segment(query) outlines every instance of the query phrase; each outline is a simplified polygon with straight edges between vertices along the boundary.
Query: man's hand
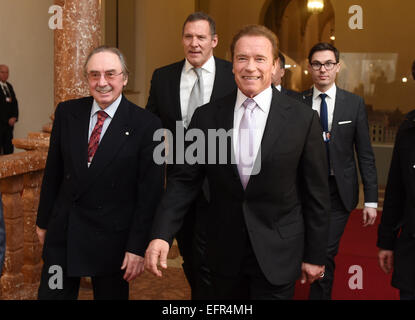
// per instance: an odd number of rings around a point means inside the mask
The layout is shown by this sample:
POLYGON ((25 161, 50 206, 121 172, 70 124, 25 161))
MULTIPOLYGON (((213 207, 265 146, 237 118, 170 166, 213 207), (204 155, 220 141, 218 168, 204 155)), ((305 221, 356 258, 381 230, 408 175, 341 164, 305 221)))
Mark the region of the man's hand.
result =
POLYGON ((393 266, 393 260, 394 254, 392 250, 386 250, 380 249, 378 253, 378 259, 380 268, 387 274, 392 270, 393 266))
POLYGON ((121 270, 126 270, 124 275, 123 278, 128 282, 132 281, 133 280, 139 276, 144 270, 144 258, 138 255, 129 252, 125 252, 125 257, 123 263, 121 267, 121 270))
POLYGON ((163 269, 167 269, 167 257, 169 250, 169 243, 164 240, 160 239, 153 239, 150 243, 146 251, 144 264, 146 269, 150 272, 159 277, 161 277, 162 273, 157 267, 158 260, 160 260, 160 265, 163 269))
POLYGON ((315 265, 303 262, 302 265, 302 269, 301 284, 305 284, 307 280, 310 284, 317 280, 322 278, 324 276, 325 266, 315 265))
POLYGON ((366 207, 364 207, 363 212, 363 226, 365 227, 371 225, 373 225, 375 221, 377 216, 377 212, 376 208, 366 207))
POLYGON ((8 120, 9 126, 13 127, 15 124, 17 120, 17 119, 16 117, 12 117, 8 120))
POLYGON ((37 226, 36 227, 36 231, 40 244, 43 245, 45 240, 46 232, 47 230, 46 229, 42 229, 37 226))

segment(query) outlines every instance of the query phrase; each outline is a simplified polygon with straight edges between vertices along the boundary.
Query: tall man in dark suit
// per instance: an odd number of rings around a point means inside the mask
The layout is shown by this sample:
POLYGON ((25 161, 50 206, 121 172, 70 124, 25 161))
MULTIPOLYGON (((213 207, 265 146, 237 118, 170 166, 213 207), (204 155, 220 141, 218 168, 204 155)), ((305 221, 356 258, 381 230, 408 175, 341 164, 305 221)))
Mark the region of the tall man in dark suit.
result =
POLYGON ((365 206, 363 210, 363 226, 373 225, 376 218, 378 193, 377 176, 374 156, 369 135, 367 115, 364 102, 362 98, 339 88, 335 84, 336 76, 340 69, 339 58, 339 51, 329 43, 318 43, 310 51, 308 59, 309 63, 308 69, 312 77, 314 84, 313 88, 302 93, 303 101, 319 113, 329 162, 329 180, 331 201, 329 239, 327 254, 325 277, 311 286, 310 293, 310 299, 330 299, 334 275, 335 264, 334 260, 338 251, 339 243, 351 211, 355 208, 358 202, 359 189, 355 157, 356 152, 364 188, 365 206))
POLYGON ((285 63, 286 63, 284 55, 283 55, 280 51, 278 56, 279 58, 278 63, 276 66, 276 70, 272 77, 272 83, 275 87, 277 89, 282 93, 293 97, 294 98, 299 98, 300 94, 298 92, 288 89, 284 88, 282 85, 282 78, 284 77, 285 73, 285 63))
POLYGON ((0 65, 0 148, 3 154, 10 154, 14 152, 14 147, 12 143, 13 135, 13 130, 14 126, 18 119, 18 104, 14 90, 12 85, 7 81, 9 76, 9 70, 8 66, 4 65, 0 65))
MULTIPOLYGON (((185 59, 155 70, 152 77, 150 93, 146 108, 160 117, 164 126, 173 134, 173 138, 181 135, 176 131, 183 131, 189 124, 195 109, 199 106, 218 99, 232 92, 236 87, 233 76, 231 63, 213 56, 213 50, 218 44, 215 21, 205 13, 197 12, 189 15, 183 25, 182 37, 185 59), (199 84, 201 92, 195 100, 195 94, 199 84)), ((204 191, 199 194, 195 203, 191 206, 182 226, 176 236, 180 252, 183 258, 183 269, 192 290, 192 299, 199 299, 203 287, 209 284, 207 269, 203 262, 205 244, 204 227, 206 223, 203 218, 207 205, 207 186, 205 185, 204 191)), ((175 153, 180 151, 180 147, 169 141, 169 148, 175 163, 175 153)), ((172 168, 172 162, 167 165, 167 177, 170 173, 172 168)))
MULTIPOLYGON (((380 267, 385 273, 389 273, 393 268, 392 285, 400 290, 400 300, 415 300, 415 207, 413 200, 415 197, 415 181, 413 177, 415 169, 415 154, 413 146, 415 139, 415 110, 412 110, 405 118, 398 131, 396 139, 385 194, 385 198, 381 222, 378 229, 378 238, 377 245, 379 248, 378 256, 380 267)), ((415 81, 415 60, 412 66, 412 72, 413 78, 415 81)))
POLYGON ((128 299, 129 290, 128 283, 142 273, 144 252, 147 245, 154 212, 163 188, 163 168, 153 162, 153 133, 162 127, 157 117, 130 102, 121 93, 128 80, 128 72, 124 57, 117 48, 98 47, 88 56, 85 66, 91 97, 61 102, 56 109, 48 156, 43 180, 37 219, 37 231, 40 242, 44 243, 43 254, 44 263, 39 290, 39 299, 77 299, 80 277, 91 276, 95 299, 128 299), (63 278, 63 286, 59 286, 58 276, 63 278))
POLYGON ((162 268, 166 268, 167 254, 174 235, 179 229, 187 209, 200 191, 204 178, 209 181, 210 202, 208 210, 206 259, 212 272, 212 292, 210 298, 221 299, 289 299, 293 297, 295 281, 303 274, 303 280, 315 281, 323 274, 327 239, 329 199, 328 194, 327 163, 317 113, 271 87, 271 77, 275 70, 278 57, 278 41, 274 33, 262 26, 251 25, 245 27, 234 37, 231 47, 234 74, 238 90, 229 95, 196 110, 189 128, 209 138, 215 129, 220 137, 208 140, 202 144, 207 160, 192 164, 176 165, 167 182, 167 190, 158 209, 153 227, 153 239, 146 252, 145 262, 146 268, 157 276, 162 276, 156 265, 159 259, 162 268))

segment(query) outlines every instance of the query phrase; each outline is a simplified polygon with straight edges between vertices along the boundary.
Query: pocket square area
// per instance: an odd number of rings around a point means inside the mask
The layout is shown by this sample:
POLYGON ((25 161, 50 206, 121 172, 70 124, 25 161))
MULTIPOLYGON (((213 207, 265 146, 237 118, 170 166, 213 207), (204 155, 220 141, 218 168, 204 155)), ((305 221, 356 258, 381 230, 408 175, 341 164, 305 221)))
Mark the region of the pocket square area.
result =
POLYGON ((348 124, 353 122, 350 120, 348 121, 342 121, 338 122, 339 125, 348 124))

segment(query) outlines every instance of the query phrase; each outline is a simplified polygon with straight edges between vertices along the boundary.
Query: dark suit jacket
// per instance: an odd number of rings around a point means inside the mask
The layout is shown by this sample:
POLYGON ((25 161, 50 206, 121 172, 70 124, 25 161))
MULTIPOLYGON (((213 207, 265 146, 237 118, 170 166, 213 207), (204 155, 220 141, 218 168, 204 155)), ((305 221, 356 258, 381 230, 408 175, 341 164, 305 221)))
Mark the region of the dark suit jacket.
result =
MULTIPOLYGON (((344 205, 348 211, 352 211, 357 205, 358 201, 359 189, 355 156, 355 150, 364 187, 364 197, 365 202, 378 202, 378 196, 377 174, 375 164, 375 160, 370 140, 367 115, 365 104, 362 98, 356 95, 341 89, 337 87, 335 104, 331 134, 331 139, 329 143, 329 155, 331 167, 333 169, 339 192, 344 205)), ((302 93, 302 101, 312 107, 313 90, 311 89, 302 93)))
MULTIPOLYGON (((219 149, 217 145, 216 164, 177 165, 168 179, 166 192, 158 209, 153 227, 152 238, 160 238, 170 242, 178 229, 188 206, 195 197, 205 176, 209 183, 211 199, 208 210, 207 229, 207 246, 206 257, 211 270, 224 275, 236 275, 240 267, 248 241, 250 240, 261 269, 268 280, 274 284, 285 284, 300 277, 302 261, 320 265, 325 263, 327 239, 329 195, 328 188, 327 163, 317 114, 299 102, 273 89, 272 102, 261 145, 261 158, 256 160, 256 165, 262 165, 259 174, 251 177, 246 189, 242 187, 236 165, 230 162, 232 150, 230 139, 228 139, 226 164, 219 164, 219 149), (299 184, 303 186, 305 192, 300 195, 299 184)), ((207 138, 209 129, 232 129, 236 96, 237 92, 197 109, 189 127, 201 129, 207 138)), ((208 153, 208 143, 206 143, 206 156, 208 153)))
POLYGON ((298 99, 299 99, 300 96, 301 98, 301 93, 288 89, 285 88, 281 86, 281 93, 285 94, 293 98, 298 99))
POLYGON ((18 118, 18 102, 12 85, 8 82, 6 82, 7 85, 9 89, 11 95, 12 101, 11 103, 6 102, 6 97, 3 92, 3 91, 0 86, 0 129, 7 128, 13 128, 9 126, 8 121, 10 118, 14 117, 18 118))
POLYGON ((68 275, 73 276, 100 275, 111 274, 119 271, 126 251, 143 256, 147 245, 154 212, 163 188, 163 168, 153 162, 153 132, 161 127, 160 120, 149 112, 138 107, 123 97, 119 106, 99 146, 89 169, 87 164, 88 132, 91 108, 93 103, 92 97, 61 102, 56 109, 48 156, 43 180, 37 219, 37 226, 47 229, 43 253, 45 263, 66 266, 68 275))
MULTIPOLYGON (((162 121, 163 127, 171 131, 174 139, 176 136, 176 122, 179 121, 179 125, 185 130, 182 123, 181 105, 180 98, 180 85, 182 70, 185 63, 184 59, 180 61, 160 68, 155 70, 152 77, 150 92, 147 104, 146 109, 158 115, 162 121)), ((212 93, 211 92, 210 102, 214 101, 227 95, 235 90, 236 86, 232 69, 232 63, 215 57, 215 76, 212 93)), ((202 217, 206 207, 209 196, 207 185, 205 182, 204 192, 201 192, 195 204, 196 208, 190 208, 188 219, 185 228, 190 224, 192 229, 196 230, 196 234, 200 234, 204 233, 203 229, 204 223, 202 217), (197 222, 194 227, 192 220, 197 211, 198 215, 197 222)), ((178 148, 174 141, 168 141, 169 149, 173 158, 173 164, 176 160, 176 152, 178 148)), ((169 163, 167 167, 167 175, 171 173, 172 163, 169 163)))
POLYGON ((407 116, 399 129, 396 139, 386 189, 382 216, 378 231, 378 237, 377 246, 383 249, 394 251, 394 268, 392 280, 392 285, 397 288, 413 292, 415 288, 415 201, 415 151, 414 147, 415 135, 415 111, 411 111, 407 116))
MULTIPOLYGON (((155 70, 152 77, 150 92, 147 104, 146 109, 158 115, 162 121, 164 127, 168 129, 175 135, 176 131, 176 121, 182 121, 180 98, 180 83, 181 75, 185 60, 183 60, 155 70)), ((232 63, 215 57, 216 70, 214 83, 210 101, 214 101, 232 92, 236 87, 232 70, 232 63)))

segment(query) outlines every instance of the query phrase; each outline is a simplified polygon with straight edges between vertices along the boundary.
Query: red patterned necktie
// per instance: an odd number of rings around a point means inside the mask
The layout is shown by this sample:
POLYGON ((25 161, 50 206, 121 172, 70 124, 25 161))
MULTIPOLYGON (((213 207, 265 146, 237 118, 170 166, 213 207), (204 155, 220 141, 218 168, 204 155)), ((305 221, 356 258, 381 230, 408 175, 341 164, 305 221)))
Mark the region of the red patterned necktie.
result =
POLYGON ((105 111, 98 111, 97 115, 98 119, 93 130, 89 141, 88 150, 88 162, 92 162, 92 160, 97 149, 100 141, 101 132, 102 130, 103 124, 108 115, 105 111))

